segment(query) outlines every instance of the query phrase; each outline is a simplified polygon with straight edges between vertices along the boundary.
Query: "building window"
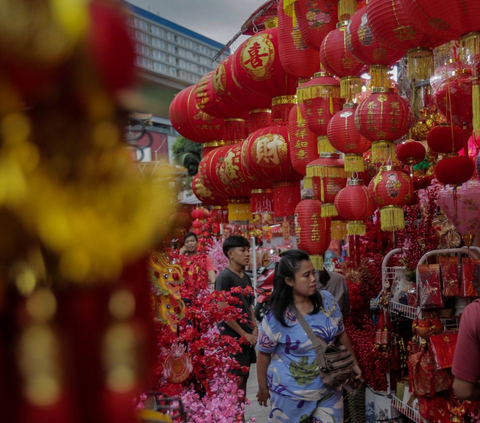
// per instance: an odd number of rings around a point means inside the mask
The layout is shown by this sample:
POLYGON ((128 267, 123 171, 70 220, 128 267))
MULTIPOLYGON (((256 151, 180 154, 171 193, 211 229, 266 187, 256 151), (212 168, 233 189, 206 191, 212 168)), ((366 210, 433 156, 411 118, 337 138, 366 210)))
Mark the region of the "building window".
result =
POLYGON ((170 75, 173 76, 177 76, 177 69, 172 67, 170 67, 169 72, 170 75))
POLYGON ((153 50, 153 55, 154 59, 165 61, 166 59, 166 57, 165 53, 161 52, 157 50, 153 50))
POLYGON ((181 36, 177 36, 177 43, 182 46, 186 45, 185 44, 185 38, 181 36))
POLYGON ((138 65, 143 67, 150 68, 152 67, 152 63, 151 60, 141 56, 137 56, 137 63, 138 65))
POLYGON ((186 68, 186 61, 184 59, 180 59, 178 65, 180 66, 178 67, 185 68, 186 68))
POLYGON ((170 56, 168 57, 168 61, 171 65, 172 64, 176 65, 176 58, 174 56, 170 56))
POLYGON ((171 32, 167 32, 167 39, 170 41, 175 41, 175 34, 171 32))
POLYGON ((180 57, 184 57, 186 56, 186 52, 185 49, 181 48, 178 48, 178 54, 180 57))
POLYGON ((180 73, 179 74, 180 78, 185 79, 186 79, 187 75, 187 72, 186 72, 182 70, 178 72, 180 73))
POLYGON ((172 53, 175 53, 176 51, 176 49, 174 45, 172 44, 168 44, 168 51, 172 53))
POLYGON ((166 73, 166 65, 158 62, 154 62, 154 69, 159 72, 166 73))

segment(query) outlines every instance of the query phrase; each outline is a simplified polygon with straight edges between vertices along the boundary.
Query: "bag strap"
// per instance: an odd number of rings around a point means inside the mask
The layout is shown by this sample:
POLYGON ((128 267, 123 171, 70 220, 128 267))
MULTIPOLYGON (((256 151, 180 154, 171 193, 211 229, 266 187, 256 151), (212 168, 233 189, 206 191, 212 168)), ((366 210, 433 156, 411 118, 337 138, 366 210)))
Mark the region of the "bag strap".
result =
POLYGON ((297 320, 301 325, 312 342, 319 366, 319 369, 323 370, 327 370, 326 361, 325 357, 324 352, 327 346, 326 342, 320 337, 315 335, 311 327, 307 322, 299 311, 293 303, 292 307, 292 311, 295 316, 297 320))

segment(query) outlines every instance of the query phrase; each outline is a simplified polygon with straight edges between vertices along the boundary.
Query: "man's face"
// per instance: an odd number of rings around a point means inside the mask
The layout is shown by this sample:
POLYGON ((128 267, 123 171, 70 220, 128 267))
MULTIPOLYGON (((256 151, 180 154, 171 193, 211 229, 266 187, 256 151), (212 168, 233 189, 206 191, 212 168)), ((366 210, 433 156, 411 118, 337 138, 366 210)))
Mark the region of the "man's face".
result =
POLYGON ((241 266, 246 266, 249 264, 250 260, 250 252, 248 247, 235 247, 231 249, 230 249, 228 253, 229 259, 241 266))
POLYGON ((198 242, 195 238, 194 236, 191 236, 187 238, 184 243, 186 249, 188 253, 196 253, 197 251, 198 242))

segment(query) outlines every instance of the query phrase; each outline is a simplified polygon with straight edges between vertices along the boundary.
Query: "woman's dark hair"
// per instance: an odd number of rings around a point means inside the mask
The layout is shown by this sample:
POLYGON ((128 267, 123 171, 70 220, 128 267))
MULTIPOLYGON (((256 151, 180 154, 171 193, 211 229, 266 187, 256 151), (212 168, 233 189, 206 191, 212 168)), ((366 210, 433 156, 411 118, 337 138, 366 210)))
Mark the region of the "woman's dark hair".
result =
MULTIPOLYGON (((268 304, 274 315, 283 326, 288 326, 285 321, 285 312, 287 308, 293 304, 293 292, 292 287, 285 282, 286 277, 295 280, 295 274, 300 268, 301 262, 310 260, 308 253, 301 250, 289 250, 280 254, 281 259, 276 265, 275 269, 274 288, 268 304)), ((322 306, 322 298, 319 292, 317 291, 310 297, 313 305, 313 311, 309 314, 315 314, 319 312, 322 306)))
POLYGON ((224 242, 222 247, 224 255, 228 258, 228 251, 233 248, 239 247, 243 247, 250 248, 250 244, 249 242, 245 237, 237 235, 233 235, 233 236, 228 237, 224 242))

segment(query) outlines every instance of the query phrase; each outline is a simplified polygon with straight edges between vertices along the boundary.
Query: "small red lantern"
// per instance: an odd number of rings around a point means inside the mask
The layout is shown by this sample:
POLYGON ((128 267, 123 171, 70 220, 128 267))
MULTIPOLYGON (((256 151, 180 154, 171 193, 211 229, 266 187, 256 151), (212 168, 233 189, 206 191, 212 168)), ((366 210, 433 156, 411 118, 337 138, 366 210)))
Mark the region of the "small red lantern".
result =
POLYGON ((360 134, 372 141, 372 159, 374 163, 378 162, 385 163, 389 160, 393 160, 395 156, 395 146, 393 142, 406 134, 413 121, 413 115, 407 101, 394 92, 392 88, 381 88, 377 87, 372 89, 372 94, 366 99, 360 103, 355 113, 355 122, 360 134))
POLYGON ((413 183, 409 175, 398 168, 393 166, 383 166, 381 170, 374 180, 374 186, 373 188, 376 202, 380 208, 381 229, 384 231, 395 231, 404 229, 405 225, 404 220, 403 206, 409 202, 413 194, 414 190, 413 183))
POLYGON ((308 164, 307 169, 307 177, 312 178, 312 185, 315 197, 322 202, 321 217, 330 217, 337 216, 338 213, 334 205, 334 199, 338 192, 346 186, 347 174, 344 169, 344 164, 339 155, 334 153, 322 153, 318 159, 308 164))
POLYGON ((428 147, 433 151, 439 153, 446 154, 458 152, 464 147, 469 137, 468 132, 459 127, 452 124, 450 125, 442 125, 434 127, 428 132, 427 139, 428 147))
POLYGON ((191 213, 192 218, 196 220, 202 219, 203 217, 203 210, 198 208, 195 208, 191 213))
POLYGON ((435 175, 439 182, 445 185, 460 185, 471 179, 475 170, 475 165, 472 159, 466 156, 451 155, 453 156, 445 157, 436 163, 435 170, 435 175))
POLYGON ((373 213, 374 207, 373 201, 369 194, 368 189, 364 184, 363 180, 359 179, 353 179, 348 181, 346 187, 339 192, 335 198, 335 206, 341 216, 347 220, 348 235, 366 235, 366 226, 364 221, 373 213))
POLYGON ((279 24, 278 33, 278 42, 279 46, 280 60, 284 70, 290 75, 294 75, 300 78, 310 78, 315 72, 319 71, 319 63, 316 54, 316 50, 308 46, 303 39, 297 23, 293 26, 291 17, 287 16, 284 11, 284 1, 280 0, 277 7, 279 24))
POLYGON ((203 225, 202 221, 198 219, 197 219, 192 223, 192 227, 196 229, 201 229, 203 225))
POLYGON ((351 103, 347 103, 343 105, 343 110, 336 113, 331 119, 328 125, 327 131, 327 135, 331 145, 337 150, 345 154, 344 162, 345 172, 364 172, 364 162, 363 155, 371 146, 371 142, 366 138, 362 136, 356 127, 355 122, 355 112, 357 105, 351 103))
POLYGON ((295 210, 295 229, 297 241, 297 247, 304 250, 310 254, 310 258, 316 270, 323 270, 323 255, 329 247, 331 241, 330 226, 330 218, 321 218, 321 204, 318 200, 310 199, 303 199, 297 206, 295 210))
POLYGON ((306 166, 318 157, 317 135, 308 128, 305 121, 302 119, 298 119, 299 113, 298 106, 291 108, 288 121, 289 145, 290 157, 293 168, 302 175, 306 176, 306 166))
POLYGON ((396 150, 396 154, 398 159, 401 163, 410 167, 410 176, 413 177, 413 167, 414 165, 422 162, 425 158, 426 150, 422 143, 418 141, 412 140, 407 140, 397 146, 396 150))

